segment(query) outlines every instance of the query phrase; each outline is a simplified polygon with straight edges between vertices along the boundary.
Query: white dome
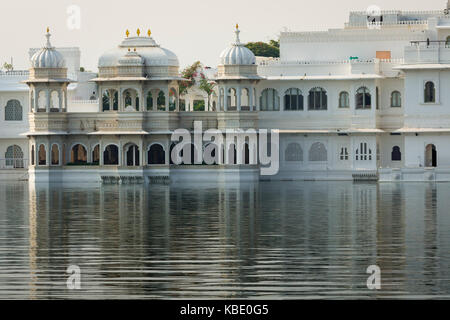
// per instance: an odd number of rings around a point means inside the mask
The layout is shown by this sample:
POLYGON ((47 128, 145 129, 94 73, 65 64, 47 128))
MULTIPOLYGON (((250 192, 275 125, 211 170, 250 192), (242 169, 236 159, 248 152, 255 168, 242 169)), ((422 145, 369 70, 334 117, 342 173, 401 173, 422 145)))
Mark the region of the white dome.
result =
POLYGON ((119 65, 124 66, 143 66, 145 62, 145 60, 135 51, 129 51, 125 56, 119 59, 119 65))
POLYGON ((50 33, 45 34, 47 38, 47 42, 43 48, 35 53, 31 58, 31 66, 34 68, 65 68, 65 61, 63 55, 59 52, 53 47, 51 46, 50 41, 50 33))
POLYGON ((145 66, 170 66, 179 67, 179 62, 177 56, 171 51, 161 47, 150 37, 133 37, 131 38, 126 38, 117 48, 105 53, 100 57, 98 65, 99 68, 106 67, 114 67, 120 65, 124 62, 123 58, 127 53, 129 48, 136 48, 139 56, 142 59, 145 66))
POLYGON ((244 46, 245 45, 240 42, 239 35, 240 32, 238 28, 236 30, 236 42, 222 52, 220 56, 220 65, 254 65, 256 62, 256 58, 252 51, 244 46))

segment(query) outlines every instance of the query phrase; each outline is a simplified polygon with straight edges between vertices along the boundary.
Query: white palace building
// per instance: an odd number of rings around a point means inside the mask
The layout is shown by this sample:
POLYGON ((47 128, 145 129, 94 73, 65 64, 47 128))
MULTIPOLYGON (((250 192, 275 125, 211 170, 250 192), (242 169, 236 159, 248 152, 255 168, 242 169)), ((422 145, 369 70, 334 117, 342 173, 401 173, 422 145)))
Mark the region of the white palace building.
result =
POLYGON ((390 181, 450 181, 450 14, 448 5, 445 10, 408 12, 402 11, 383 11, 373 20, 364 12, 352 12, 344 28, 318 32, 282 32, 280 40, 280 58, 258 58, 240 42, 238 27, 236 31, 236 41, 222 52, 214 79, 216 86, 210 100, 194 88, 179 96, 181 78, 177 56, 172 52, 159 46, 149 31, 147 35, 127 36, 119 45, 99 58, 98 73, 80 72, 80 51, 76 48, 56 48, 51 45, 49 31, 43 48, 30 50, 31 67, 29 71, 0 72, 0 179, 27 179, 33 182, 138 182, 169 179, 173 181, 218 180, 367 180, 390 181), (279 155, 279 172, 272 176, 261 176, 258 158, 248 146, 236 149, 233 141, 227 141, 223 153, 226 164, 209 165, 204 163, 174 165, 170 156, 173 145, 171 135, 178 127, 193 131, 195 121, 202 121, 203 129, 278 129, 279 135, 279 155), (206 99, 204 110, 194 112, 195 99, 206 99))

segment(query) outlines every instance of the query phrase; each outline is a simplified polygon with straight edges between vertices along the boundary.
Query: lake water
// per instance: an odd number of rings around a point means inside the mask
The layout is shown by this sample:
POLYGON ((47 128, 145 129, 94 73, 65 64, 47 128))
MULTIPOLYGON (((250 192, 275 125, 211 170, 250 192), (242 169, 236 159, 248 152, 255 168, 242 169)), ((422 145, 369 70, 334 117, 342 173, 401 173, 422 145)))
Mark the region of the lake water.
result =
POLYGON ((344 182, 263 182, 253 184, 119 185, 62 187, 58 185, 31 186, 27 183, 0 182, 0 299, 110 298, 167 299, 228 299, 253 298, 257 299, 350 298, 450 298, 450 184, 356 184, 344 182), (368 291, 366 269, 370 264, 381 267, 382 290, 368 291), (67 289, 67 267, 77 265, 81 270, 81 290, 67 289))

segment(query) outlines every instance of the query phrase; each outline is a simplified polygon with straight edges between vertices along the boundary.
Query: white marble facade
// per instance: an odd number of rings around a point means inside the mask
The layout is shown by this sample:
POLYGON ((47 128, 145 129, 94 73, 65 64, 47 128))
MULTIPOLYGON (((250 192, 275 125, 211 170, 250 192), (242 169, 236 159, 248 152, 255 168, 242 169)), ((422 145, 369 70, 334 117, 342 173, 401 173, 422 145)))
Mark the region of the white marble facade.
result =
POLYGON ((0 176, 12 179, 28 178, 32 181, 88 181, 117 180, 143 181, 152 179, 189 180, 256 180, 261 179, 419 181, 450 181, 450 91, 445 88, 450 87, 450 16, 447 9, 423 12, 385 11, 373 22, 367 23, 367 12, 352 12, 344 28, 320 32, 282 32, 280 40, 281 57, 277 59, 256 57, 241 42, 238 26, 236 30, 236 41, 221 53, 216 72, 207 71, 208 78, 216 83, 214 92, 210 97, 195 86, 180 96, 179 64, 175 53, 158 45, 151 35, 127 36, 118 46, 100 57, 98 74, 76 72, 73 67, 79 65, 77 49, 54 49, 49 42, 41 50, 30 50, 32 66, 29 72, 0 73, 0 176), (278 175, 260 177, 258 163, 239 150, 237 155, 245 160, 225 165, 173 165, 170 160, 171 134, 177 127, 192 130, 194 121, 203 121, 203 129, 236 127, 280 130, 280 169, 278 175), (203 109, 199 111, 193 107, 203 104, 203 109))

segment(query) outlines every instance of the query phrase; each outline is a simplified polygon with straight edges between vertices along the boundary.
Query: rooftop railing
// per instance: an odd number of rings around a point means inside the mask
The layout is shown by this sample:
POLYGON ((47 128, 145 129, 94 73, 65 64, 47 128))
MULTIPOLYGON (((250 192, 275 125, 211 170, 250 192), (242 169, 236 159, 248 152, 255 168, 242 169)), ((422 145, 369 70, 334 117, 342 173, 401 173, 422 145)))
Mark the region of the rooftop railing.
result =
POLYGON ((258 62, 258 66, 263 66, 286 65, 327 65, 350 64, 356 64, 360 63, 363 64, 379 62, 384 63, 397 63, 401 64, 404 60, 402 58, 396 59, 358 59, 336 60, 317 61, 311 60, 303 60, 283 61, 278 58, 276 59, 266 60, 262 60, 258 62))
POLYGON ((0 76, 29 76, 29 71, 27 70, 14 70, 10 71, 0 71, 0 76))
POLYGON ((410 21, 406 20, 404 21, 398 21, 392 22, 382 21, 368 22, 370 21, 365 22, 361 22, 345 23, 345 28, 352 27, 356 27, 371 26, 375 27, 390 26, 388 27, 397 26, 407 26, 416 25, 427 26, 429 21, 425 20, 412 20, 410 21))
POLYGON ((445 40, 422 40, 418 41, 412 41, 410 42, 411 46, 416 47, 422 47, 437 48, 435 47, 444 48, 450 48, 450 42, 445 40))
MULTIPOLYGON (((381 13, 383 15, 389 14, 410 15, 444 15, 446 11, 442 10, 438 10, 418 11, 412 11, 392 10, 382 10, 381 13)), ((352 11, 351 10, 350 15, 367 15, 367 11, 352 11)))

